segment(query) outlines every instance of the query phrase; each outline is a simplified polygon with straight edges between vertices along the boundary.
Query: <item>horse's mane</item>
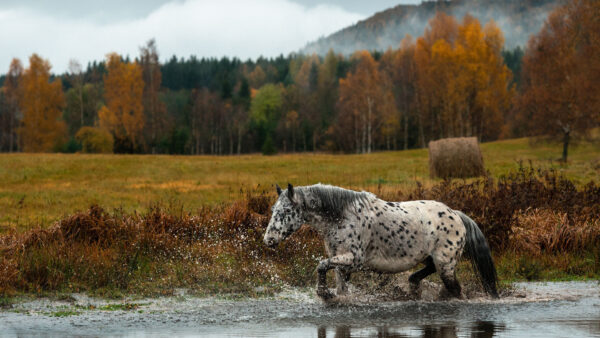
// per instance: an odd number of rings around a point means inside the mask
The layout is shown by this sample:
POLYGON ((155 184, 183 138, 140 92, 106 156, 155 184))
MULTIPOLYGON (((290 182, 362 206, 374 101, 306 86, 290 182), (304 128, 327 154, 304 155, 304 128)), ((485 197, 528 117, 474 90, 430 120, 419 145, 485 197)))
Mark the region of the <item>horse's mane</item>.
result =
POLYGON ((361 203, 366 206, 369 202, 369 198, 374 198, 375 196, 368 192, 363 191, 359 192, 338 187, 329 185, 323 185, 319 183, 311 186, 300 187, 296 190, 300 192, 306 208, 323 216, 332 219, 337 219, 341 218, 347 206, 351 205, 357 202, 361 203), (313 206, 312 207, 309 200, 311 197, 316 199, 320 202, 313 206))

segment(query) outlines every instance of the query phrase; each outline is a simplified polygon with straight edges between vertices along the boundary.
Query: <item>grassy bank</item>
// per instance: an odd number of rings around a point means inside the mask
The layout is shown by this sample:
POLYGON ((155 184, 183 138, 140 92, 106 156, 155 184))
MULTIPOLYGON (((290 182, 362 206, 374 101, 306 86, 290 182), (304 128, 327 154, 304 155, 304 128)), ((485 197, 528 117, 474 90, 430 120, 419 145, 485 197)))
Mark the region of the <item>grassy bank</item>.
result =
MULTIPOLYGON (((132 213, 122 209, 109 211, 97 206, 63 218, 50 227, 24 231, 11 231, 0 236, 0 294, 85 291, 105 295, 132 293, 141 294, 171 294, 177 288, 189 288, 201 294, 234 292, 249 295, 274 291, 283 283, 295 286, 313 286, 316 277, 314 271, 319 258, 324 256, 322 241, 311 228, 303 228, 274 250, 266 249, 262 242, 274 194, 249 193, 233 203, 202 207, 191 213, 172 205, 155 206, 142 213, 132 213)), ((521 168, 500 179, 488 178, 469 181, 442 182, 400 190, 384 190, 380 197, 392 200, 437 199, 472 216, 481 227, 493 249, 501 281, 518 280, 598 278, 600 273, 600 186, 593 183, 582 185, 555 172, 521 168)))
MULTIPOLYGON (((205 206, 244 199, 247 191, 258 193, 266 189, 270 194, 274 182, 283 184, 289 181, 296 185, 327 183, 384 194, 415 189, 417 180, 429 188, 440 181, 429 179, 427 149, 375 153, 368 155, 346 155, 302 154, 269 157, 254 155, 215 157, 207 156, 99 155, 71 154, 0 154, 0 233, 15 230, 21 231, 37 227, 48 227, 59 219, 88 208, 92 204, 98 204, 111 211, 118 208, 127 213, 146 212, 156 202, 179 207, 193 213, 205 206)), ((555 159, 561 154, 560 145, 539 144, 532 147, 526 138, 482 144, 485 167, 495 179, 518 167, 518 162, 531 163, 536 167, 555 168, 579 186, 591 180, 597 180, 600 167, 600 146, 582 142, 571 149, 569 164, 561 166, 555 159)))

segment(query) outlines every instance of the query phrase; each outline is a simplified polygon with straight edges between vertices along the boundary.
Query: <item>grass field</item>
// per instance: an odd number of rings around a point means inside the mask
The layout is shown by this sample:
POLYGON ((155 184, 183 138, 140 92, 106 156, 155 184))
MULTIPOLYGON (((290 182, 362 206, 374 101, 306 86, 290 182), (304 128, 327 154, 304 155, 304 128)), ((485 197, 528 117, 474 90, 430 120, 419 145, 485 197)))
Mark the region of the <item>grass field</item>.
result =
MULTIPOLYGON (((429 185, 435 183, 428 175, 428 154, 426 149, 357 155, 302 154, 271 156, 252 155, 219 157, 213 156, 96 155, 76 154, 0 154, 0 233, 10 229, 23 230, 40 226, 45 227, 62 217, 87 208, 92 204, 98 204, 109 210, 120 208, 127 212, 144 211, 154 204, 174 205, 192 211, 204 205, 231 201, 241 198, 247 191, 270 190, 277 181, 280 185, 290 182, 298 186, 320 182, 373 191, 414 187, 417 181, 429 185)), ((485 166, 492 176, 497 177, 517 168, 519 161, 539 167, 555 167, 580 185, 600 178, 600 145, 584 142, 571 148, 568 165, 560 165, 556 160, 560 155, 560 145, 541 144, 532 146, 527 139, 516 139, 482 144, 485 166)))

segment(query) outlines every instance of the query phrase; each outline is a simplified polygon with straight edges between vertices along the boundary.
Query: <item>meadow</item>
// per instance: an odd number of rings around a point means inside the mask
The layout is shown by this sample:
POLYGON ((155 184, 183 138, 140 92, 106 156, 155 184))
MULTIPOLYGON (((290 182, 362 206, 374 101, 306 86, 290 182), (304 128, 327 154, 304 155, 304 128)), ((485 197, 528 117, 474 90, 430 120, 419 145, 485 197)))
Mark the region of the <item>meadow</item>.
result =
MULTIPOLYGON (((369 191, 380 194, 413 189, 418 182, 427 187, 441 181, 429 177, 427 148, 407 151, 381 152, 364 155, 342 155, 302 153, 271 156, 254 155, 230 156, 107 155, 67 154, 0 154, 0 233, 15 230, 19 231, 33 228, 49 226, 59 219, 75 212, 85 210, 93 203, 109 210, 119 209, 125 212, 143 212, 158 204, 193 212, 204 206, 231 202, 244 198, 247 193, 274 192, 274 183, 285 184, 306 185, 320 182, 369 191)), ((533 144, 527 139, 515 139, 481 144, 485 167, 492 177, 498 178, 518 168, 520 163, 538 168, 555 168, 579 186, 600 178, 600 146, 591 142, 581 142, 572 147, 568 165, 562 165, 557 161, 561 153, 560 145, 543 143, 533 144)))
MULTIPOLYGON (((600 275, 600 189, 598 182, 599 150, 596 144, 584 143, 573 149, 570 162, 562 165, 553 159, 559 147, 546 144, 531 146, 526 139, 490 143, 482 145, 488 176, 466 180, 441 181, 427 177, 427 150, 353 155, 298 154, 269 157, 260 156, 222 157, 47 155, 18 154, 1 156, 3 231, 0 235, 0 297, 22 293, 85 292, 107 296, 134 294, 173 294, 177 288, 187 288, 200 294, 227 294, 258 295, 275 291, 283 285, 306 287, 314 285, 316 264, 324 254, 322 241, 314 230, 304 227, 273 251, 261 242, 275 197, 273 182, 301 185, 322 182, 369 190, 388 200, 435 199, 470 215, 479 225, 491 246, 501 281, 532 280, 597 279, 600 275)), ((476 281, 466 263, 459 269, 461 280, 476 281)), ((357 273, 358 281, 365 276, 357 273)))

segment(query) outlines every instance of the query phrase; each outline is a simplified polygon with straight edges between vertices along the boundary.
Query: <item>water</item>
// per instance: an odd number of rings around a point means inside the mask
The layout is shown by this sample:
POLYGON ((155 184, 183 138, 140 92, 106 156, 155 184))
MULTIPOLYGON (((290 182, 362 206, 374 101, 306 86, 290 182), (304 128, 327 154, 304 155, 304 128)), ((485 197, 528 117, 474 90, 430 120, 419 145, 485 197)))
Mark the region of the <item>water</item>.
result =
POLYGON ((515 285, 515 292, 498 300, 490 300, 482 297, 468 300, 387 301, 380 299, 349 298, 332 304, 325 304, 318 300, 312 291, 287 290, 275 297, 246 300, 229 300, 214 298, 200 298, 183 296, 114 302, 90 298, 76 294, 71 301, 58 301, 43 299, 25 302, 0 311, 0 336, 12 337, 37 335, 50 336, 95 336, 99 335, 141 337, 153 336, 260 337, 549 337, 600 337, 600 284, 596 282, 559 282, 555 283, 520 283, 515 285), (103 307, 110 303, 136 303, 137 309, 110 311, 103 307))

